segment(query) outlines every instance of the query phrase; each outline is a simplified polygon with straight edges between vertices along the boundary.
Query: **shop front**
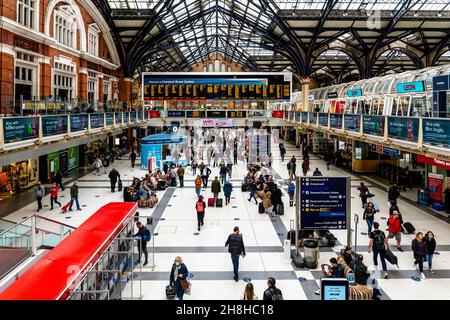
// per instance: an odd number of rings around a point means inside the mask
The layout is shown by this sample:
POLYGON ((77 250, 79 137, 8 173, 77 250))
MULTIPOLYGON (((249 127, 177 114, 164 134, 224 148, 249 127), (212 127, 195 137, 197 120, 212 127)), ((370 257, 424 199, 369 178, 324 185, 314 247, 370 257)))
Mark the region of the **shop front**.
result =
POLYGON ((22 190, 29 188, 37 184, 39 180, 39 162, 38 158, 34 158, 0 167, 0 193, 2 196, 6 196, 18 193, 22 190))
POLYGON ((450 187, 450 161, 437 159, 418 154, 417 157, 417 162, 422 164, 426 166, 426 188, 428 195, 428 204, 443 204, 445 198, 444 193, 447 188, 450 187))
POLYGON ((67 176, 70 171, 80 166, 79 148, 84 146, 77 146, 71 148, 58 151, 39 157, 40 174, 41 172, 40 179, 43 183, 50 183, 54 182, 55 176, 60 171, 63 176, 67 176))

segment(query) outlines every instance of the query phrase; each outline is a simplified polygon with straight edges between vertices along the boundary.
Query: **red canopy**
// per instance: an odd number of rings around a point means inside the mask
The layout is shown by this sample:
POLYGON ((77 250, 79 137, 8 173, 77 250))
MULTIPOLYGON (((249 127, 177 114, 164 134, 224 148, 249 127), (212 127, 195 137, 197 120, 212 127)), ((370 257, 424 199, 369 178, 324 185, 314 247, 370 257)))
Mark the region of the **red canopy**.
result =
POLYGON ((101 208, 31 268, 0 294, 0 300, 55 300, 68 298, 69 290, 74 287, 74 282, 80 281, 84 273, 95 264, 104 251, 123 228, 136 211, 137 203, 109 203, 101 208))

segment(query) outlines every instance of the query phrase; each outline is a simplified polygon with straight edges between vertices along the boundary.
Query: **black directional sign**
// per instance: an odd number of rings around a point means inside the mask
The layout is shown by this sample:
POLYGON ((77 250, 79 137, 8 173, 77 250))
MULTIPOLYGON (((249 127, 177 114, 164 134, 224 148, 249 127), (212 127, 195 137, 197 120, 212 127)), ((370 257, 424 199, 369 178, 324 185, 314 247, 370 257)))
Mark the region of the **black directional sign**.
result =
POLYGON ((300 229, 347 229, 347 219, 350 208, 349 181, 347 177, 301 177, 299 183, 299 187, 300 221, 300 229))

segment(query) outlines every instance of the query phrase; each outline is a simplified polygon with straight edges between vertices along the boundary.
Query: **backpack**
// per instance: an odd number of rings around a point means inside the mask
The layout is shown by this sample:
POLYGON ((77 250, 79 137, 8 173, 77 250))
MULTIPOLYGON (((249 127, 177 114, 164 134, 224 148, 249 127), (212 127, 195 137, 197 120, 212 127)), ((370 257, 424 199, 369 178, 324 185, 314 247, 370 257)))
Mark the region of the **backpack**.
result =
POLYGON ((294 194, 295 190, 295 184, 291 183, 288 185, 288 194, 294 194))
POLYGON ((375 232, 374 230, 373 235, 373 246, 378 250, 382 250, 385 248, 384 239, 385 241, 385 236, 383 232, 375 232))
POLYGON ((277 291, 273 292, 275 290, 271 289, 273 290, 268 290, 271 292, 272 296, 272 300, 283 300, 283 298, 282 293, 280 289, 276 289, 276 290, 277 291))
POLYGON ((290 170, 292 170, 292 162, 289 162, 287 165, 287 169, 290 170))
POLYGON ((151 237, 150 231, 146 228, 145 227, 144 232, 142 239, 144 241, 150 241, 151 237))
POLYGON ((196 208, 197 212, 202 212, 204 211, 204 207, 202 202, 197 202, 196 204, 196 208))

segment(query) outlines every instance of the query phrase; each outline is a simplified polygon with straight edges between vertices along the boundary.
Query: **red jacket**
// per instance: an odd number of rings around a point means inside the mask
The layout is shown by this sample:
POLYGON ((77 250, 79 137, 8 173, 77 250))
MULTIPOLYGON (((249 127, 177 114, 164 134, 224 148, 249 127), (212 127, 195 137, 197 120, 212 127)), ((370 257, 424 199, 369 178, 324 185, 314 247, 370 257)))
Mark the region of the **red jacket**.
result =
POLYGON ((393 214, 388 220, 388 229, 389 233, 400 233, 401 231, 401 226, 400 219, 398 218, 394 218, 393 214))
POLYGON ((58 190, 59 192, 58 186, 56 186, 52 188, 50 194, 51 192, 51 197, 57 197, 58 195, 58 190))

